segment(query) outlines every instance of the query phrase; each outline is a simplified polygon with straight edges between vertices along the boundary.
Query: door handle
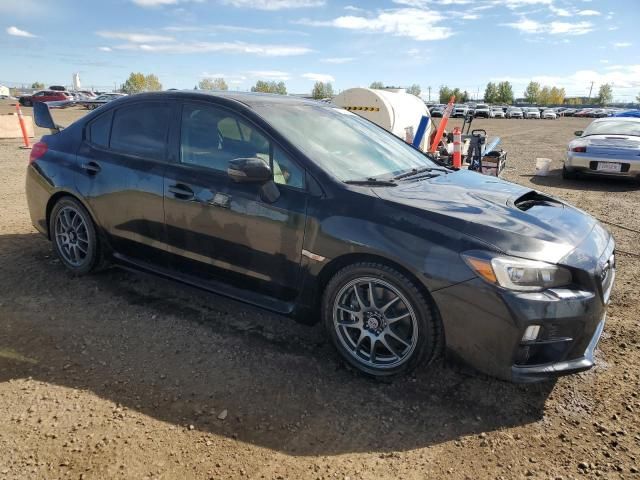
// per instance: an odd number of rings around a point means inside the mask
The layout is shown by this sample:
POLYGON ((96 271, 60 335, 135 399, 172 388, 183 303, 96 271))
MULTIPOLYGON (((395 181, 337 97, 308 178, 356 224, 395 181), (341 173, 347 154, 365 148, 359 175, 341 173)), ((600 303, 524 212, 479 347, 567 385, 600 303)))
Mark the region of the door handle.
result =
POLYGON ((188 187, 184 185, 180 184, 176 184, 168 187, 168 191, 174 195, 176 199, 185 200, 190 200, 194 198, 194 192, 188 187))
POLYGON ((101 169, 100 165, 95 162, 91 161, 81 165, 81 168, 91 175, 95 175, 101 171, 101 169))

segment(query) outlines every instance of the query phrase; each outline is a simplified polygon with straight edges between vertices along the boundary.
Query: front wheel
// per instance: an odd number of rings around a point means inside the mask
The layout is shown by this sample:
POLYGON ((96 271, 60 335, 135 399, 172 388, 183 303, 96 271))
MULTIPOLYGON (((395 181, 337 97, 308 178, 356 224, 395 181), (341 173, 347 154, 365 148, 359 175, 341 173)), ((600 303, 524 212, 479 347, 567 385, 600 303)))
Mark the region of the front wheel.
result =
POLYGON ((56 203, 51 212, 49 230, 55 252, 66 268, 76 275, 84 275, 95 269, 100 263, 101 259, 96 231, 92 220, 88 212, 76 199, 69 197, 64 197, 56 203))
POLYGON ((335 274, 325 289, 322 305, 322 314, 326 330, 341 356, 352 366, 363 373, 376 377, 389 377, 409 372, 422 364, 426 364, 434 359, 441 343, 441 328, 435 315, 433 303, 408 278, 391 267, 375 263, 358 263, 346 267, 335 274))

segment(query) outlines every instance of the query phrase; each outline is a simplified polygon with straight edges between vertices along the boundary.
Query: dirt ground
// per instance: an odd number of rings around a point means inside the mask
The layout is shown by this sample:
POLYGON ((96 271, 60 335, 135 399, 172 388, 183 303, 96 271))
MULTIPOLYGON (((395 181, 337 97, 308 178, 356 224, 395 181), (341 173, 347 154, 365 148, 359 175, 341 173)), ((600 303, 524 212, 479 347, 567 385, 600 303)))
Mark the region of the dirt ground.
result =
MULTIPOLYGON (((640 478, 640 256, 640 187, 633 183, 608 181, 562 181, 559 170, 567 142, 590 121, 570 118, 554 120, 478 120, 491 134, 501 136, 509 161, 504 178, 566 199, 609 224, 618 242, 618 275, 604 335, 599 346, 596 369, 547 384, 519 386, 480 376, 464 366, 448 362, 391 384, 381 384, 360 377, 344 367, 318 327, 307 327, 238 303, 158 279, 113 269, 80 279, 70 276, 55 258, 49 243, 31 227, 24 192, 24 178, 28 152, 18 149, 18 140, 0 140, 0 479, 177 479, 385 479, 640 478), (533 177, 535 157, 551 157, 554 170, 549 178, 533 177)), ((56 112, 62 124, 82 114, 81 110, 56 112)), ((0 113, 11 111, 5 102, 0 113)))

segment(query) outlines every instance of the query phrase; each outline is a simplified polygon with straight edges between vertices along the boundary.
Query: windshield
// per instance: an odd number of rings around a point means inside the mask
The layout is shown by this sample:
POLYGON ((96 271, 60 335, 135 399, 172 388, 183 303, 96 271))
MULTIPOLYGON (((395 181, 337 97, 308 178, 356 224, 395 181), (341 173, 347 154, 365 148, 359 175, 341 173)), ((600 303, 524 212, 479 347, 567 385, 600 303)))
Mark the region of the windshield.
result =
POLYGON ((254 110, 312 160, 341 181, 354 181, 372 178, 389 178, 414 169, 438 166, 423 154, 400 139, 362 118, 345 110, 307 104, 280 106, 269 104, 256 104, 254 110))
POLYGON ((602 121, 594 122, 584 131, 583 136, 596 135, 621 135, 640 136, 640 122, 624 120, 622 119, 609 119, 602 121))

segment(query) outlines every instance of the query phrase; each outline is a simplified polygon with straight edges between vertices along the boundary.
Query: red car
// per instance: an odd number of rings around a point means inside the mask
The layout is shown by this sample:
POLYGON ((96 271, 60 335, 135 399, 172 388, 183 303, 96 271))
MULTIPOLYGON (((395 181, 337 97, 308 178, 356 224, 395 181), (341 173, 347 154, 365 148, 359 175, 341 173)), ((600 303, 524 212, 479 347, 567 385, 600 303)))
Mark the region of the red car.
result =
POLYGON ((19 97, 19 103, 24 106, 31 106, 35 103, 39 102, 60 101, 65 101, 70 99, 70 95, 66 92, 62 91, 50 90, 43 90, 31 95, 27 95, 19 97))

